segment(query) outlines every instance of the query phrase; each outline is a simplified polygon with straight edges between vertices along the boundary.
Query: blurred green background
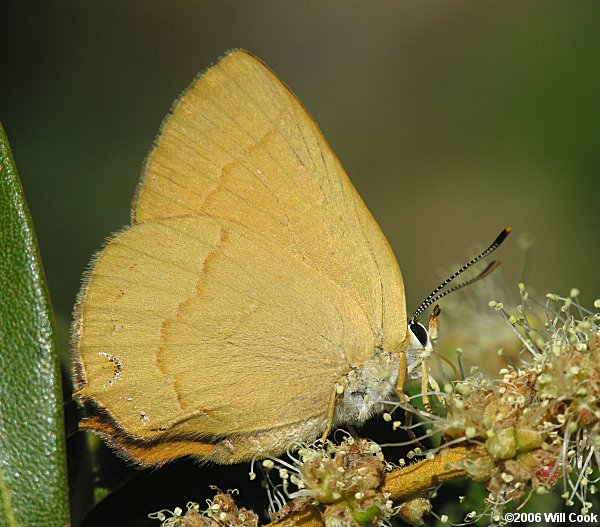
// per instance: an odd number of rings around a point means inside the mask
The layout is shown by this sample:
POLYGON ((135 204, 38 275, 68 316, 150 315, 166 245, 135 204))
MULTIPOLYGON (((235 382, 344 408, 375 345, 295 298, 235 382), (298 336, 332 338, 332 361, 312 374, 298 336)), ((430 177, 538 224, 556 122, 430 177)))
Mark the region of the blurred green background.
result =
POLYGON ((9 136, 35 222, 56 314, 68 320, 83 270, 106 236, 128 222, 129 204, 146 152, 169 105, 192 78, 230 48, 242 46, 264 59, 297 94, 315 118, 395 250, 405 278, 409 311, 435 286, 440 270, 465 260, 476 243, 490 243, 502 226, 511 225, 515 233, 501 253, 505 272, 516 284, 523 264, 517 235, 528 231, 536 239, 527 280, 541 292, 579 287, 588 303, 598 295, 598 197, 600 169, 600 2, 412 2, 172 1, 139 1, 3 2, 0 34, 2 55, 0 117, 9 136))
POLYGON ((174 99, 194 77, 230 48, 244 47, 263 59, 297 94, 315 118, 395 250, 404 275, 409 312, 435 286, 442 271, 463 262, 475 246, 490 243, 502 227, 512 225, 515 233, 499 252, 509 285, 522 278, 523 258, 518 235, 529 232, 535 241, 525 279, 541 293, 551 290, 566 294, 573 285, 581 289, 585 304, 598 297, 600 137, 600 1, 473 1, 367 2, 345 1, 89 1, 3 2, 0 23, 0 118, 9 137, 33 216, 59 325, 65 329, 84 268, 107 236, 128 222, 129 205, 142 163, 160 123, 174 99))

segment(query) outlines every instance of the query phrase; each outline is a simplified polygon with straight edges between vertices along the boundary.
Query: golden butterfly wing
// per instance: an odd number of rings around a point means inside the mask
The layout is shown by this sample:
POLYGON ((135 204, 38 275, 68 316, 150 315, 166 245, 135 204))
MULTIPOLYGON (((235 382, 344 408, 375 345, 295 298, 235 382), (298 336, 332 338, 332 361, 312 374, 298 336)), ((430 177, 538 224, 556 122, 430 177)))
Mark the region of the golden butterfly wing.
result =
MULTIPOLYGON (((233 51, 192 83, 163 123, 161 131, 147 160, 132 211, 132 222, 140 223, 159 218, 204 214, 239 223, 327 277, 347 292, 361 307, 370 323, 376 346, 390 352, 398 349, 406 336, 406 316, 403 281, 392 250, 315 123, 289 89, 258 59, 243 51, 233 51)), ((368 360, 374 349, 364 349, 361 361, 368 360)))
POLYGON ((139 439, 176 438, 207 438, 237 434, 247 434, 325 416, 332 389, 364 349, 374 349, 374 338, 363 311, 349 294, 308 265, 238 224, 203 216, 160 219, 129 227, 111 240, 97 258, 82 292, 75 332, 75 343, 79 358, 77 396, 107 410, 118 430, 139 439))

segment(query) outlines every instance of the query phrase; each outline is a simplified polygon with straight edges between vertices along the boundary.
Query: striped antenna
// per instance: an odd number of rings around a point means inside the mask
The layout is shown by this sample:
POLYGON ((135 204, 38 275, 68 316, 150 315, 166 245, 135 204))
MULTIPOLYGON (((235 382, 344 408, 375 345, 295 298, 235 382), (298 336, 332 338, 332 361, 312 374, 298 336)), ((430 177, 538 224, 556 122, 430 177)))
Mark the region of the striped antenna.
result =
POLYGON ((458 285, 438 295, 439 291, 474 264, 487 256, 500 246, 511 232, 511 227, 504 228, 492 244, 484 251, 472 259, 445 280, 437 287, 432 291, 416 310, 411 320, 413 322, 426 310, 429 305, 450 293, 469 285, 487 276, 499 266, 500 262, 496 260, 492 262, 476 277, 458 285))

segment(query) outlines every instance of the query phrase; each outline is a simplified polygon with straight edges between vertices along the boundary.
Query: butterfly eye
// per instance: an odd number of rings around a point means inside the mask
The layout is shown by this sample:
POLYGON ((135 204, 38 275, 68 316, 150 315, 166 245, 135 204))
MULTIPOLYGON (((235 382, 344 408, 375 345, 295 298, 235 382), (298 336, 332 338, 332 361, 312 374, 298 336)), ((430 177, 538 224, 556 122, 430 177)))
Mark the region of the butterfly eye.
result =
POLYGON ((409 323, 409 327, 411 331, 421 344, 425 347, 427 344, 429 339, 427 330, 423 325, 418 322, 409 323))

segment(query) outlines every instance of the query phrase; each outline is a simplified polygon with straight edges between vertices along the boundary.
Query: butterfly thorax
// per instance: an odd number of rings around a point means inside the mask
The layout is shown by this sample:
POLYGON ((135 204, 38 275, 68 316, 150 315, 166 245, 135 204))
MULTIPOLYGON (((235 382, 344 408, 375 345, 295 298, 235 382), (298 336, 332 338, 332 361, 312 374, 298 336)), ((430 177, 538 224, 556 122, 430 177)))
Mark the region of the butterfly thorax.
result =
MULTIPOLYGON (((335 420, 339 424, 361 424, 374 415, 383 412, 385 407, 385 401, 395 398, 399 371, 400 359, 399 353, 393 353, 377 350, 371 359, 359 366, 353 366, 346 375, 344 389, 336 406, 335 420)), ((402 346, 406 355, 407 369, 406 380, 416 380, 422 374, 421 365, 434 352, 427 333, 423 336, 415 334, 409 329, 407 336, 402 346)))
POLYGON ((388 401, 394 395, 398 376, 399 362, 399 355, 387 352, 379 351, 367 362, 359 366, 355 366, 346 374, 344 390, 336 406, 335 421, 339 424, 362 424, 370 417, 383 411, 384 407, 383 402, 388 401))

